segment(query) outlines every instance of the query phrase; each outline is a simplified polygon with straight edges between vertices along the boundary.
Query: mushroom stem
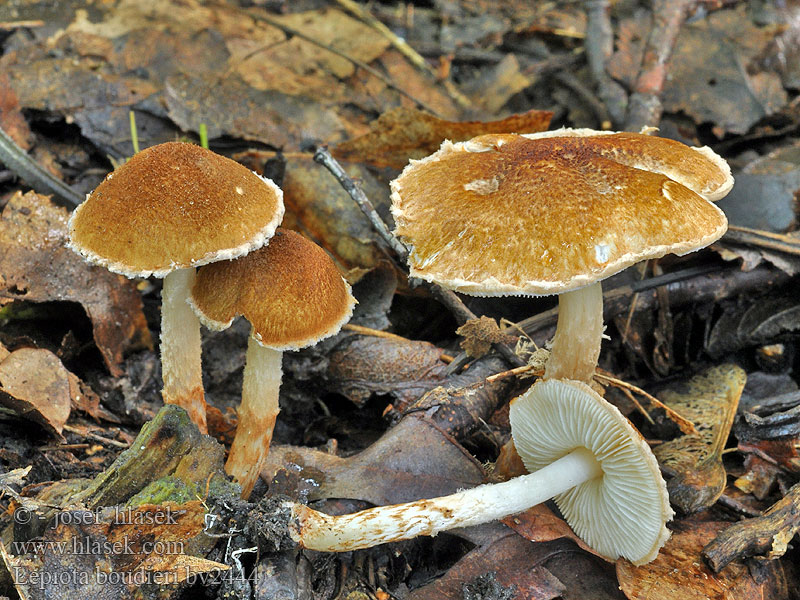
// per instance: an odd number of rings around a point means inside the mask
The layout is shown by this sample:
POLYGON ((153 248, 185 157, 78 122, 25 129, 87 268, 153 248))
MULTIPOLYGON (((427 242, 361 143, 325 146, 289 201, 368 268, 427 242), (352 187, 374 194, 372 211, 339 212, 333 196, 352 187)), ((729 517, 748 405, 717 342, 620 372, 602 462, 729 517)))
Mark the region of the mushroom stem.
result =
POLYGON ((246 362, 243 377, 242 400, 238 415, 238 424, 235 436, 225 468, 227 473, 236 479, 241 486, 243 499, 249 498, 268 453, 275 423, 279 410, 279 391, 282 375, 282 360, 283 352, 262 346, 250 335, 246 356, 246 362))
POLYGON ((601 283, 597 282, 585 287, 560 294, 558 319, 556 331, 551 350, 551 354, 545 369, 544 379, 571 379, 589 383, 593 377, 599 356, 603 332, 603 300, 601 283))
POLYGON ((292 512, 289 530, 292 539, 305 548, 320 551, 347 551, 371 547, 378 544, 413 538, 422 535, 434 535, 444 530, 475 525, 513 515, 536 505, 602 474, 602 469, 590 451, 584 448, 577 449, 536 472, 501 483, 483 485, 447 496, 388 506, 377 507, 351 514, 334 516, 319 512, 298 503, 287 503, 292 512))
POLYGON ((195 276, 195 268, 185 268, 176 270, 166 275, 163 281, 162 294, 162 313, 160 346, 162 369, 162 376, 164 384, 162 395, 165 403, 178 405, 186 410, 192 420, 203 434, 207 434, 206 415, 206 406, 202 381, 201 360, 201 345, 200 322, 187 302, 195 276))

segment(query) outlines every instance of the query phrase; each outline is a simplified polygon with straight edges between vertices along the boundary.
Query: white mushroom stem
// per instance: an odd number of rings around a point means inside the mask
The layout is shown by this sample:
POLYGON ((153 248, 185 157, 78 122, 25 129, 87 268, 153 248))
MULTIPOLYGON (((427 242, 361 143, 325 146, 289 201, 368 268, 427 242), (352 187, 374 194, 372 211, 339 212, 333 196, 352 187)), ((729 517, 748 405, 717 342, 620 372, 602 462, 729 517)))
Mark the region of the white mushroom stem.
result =
POLYGON ((225 468, 227 473, 236 479, 242 488, 242 498, 247 499, 257 481, 263 464, 268 454, 275 423, 279 410, 279 392, 282 375, 282 360, 283 352, 262 346, 251 336, 248 341, 243 380, 242 399, 238 415, 238 424, 235 436, 225 468))
POLYGON ((207 433, 206 416, 206 406, 202 381, 201 360, 201 345, 200 322, 187 302, 195 276, 195 268, 186 268, 171 272, 163 279, 162 296, 162 312, 160 349, 164 387, 162 393, 165 403, 175 404, 184 408, 203 434, 207 433))
POLYGON ((582 288, 560 294, 558 319, 556 331, 551 350, 551 354, 546 366, 544 375, 544 379, 571 379, 589 383, 594 375, 599 355, 604 328, 603 323, 603 300, 601 283, 597 282, 582 288))
POLYGON ((536 472, 496 484, 487 484, 447 496, 388 506, 376 507, 348 515, 331 516, 297 503, 287 503, 292 512, 289 530, 291 538, 304 548, 320 551, 347 551, 371 547, 378 544, 413 538, 422 535, 434 536, 439 532, 459 527, 471 526, 506 517, 521 512, 602 474, 602 469, 590 451, 584 448, 579 448, 536 472))

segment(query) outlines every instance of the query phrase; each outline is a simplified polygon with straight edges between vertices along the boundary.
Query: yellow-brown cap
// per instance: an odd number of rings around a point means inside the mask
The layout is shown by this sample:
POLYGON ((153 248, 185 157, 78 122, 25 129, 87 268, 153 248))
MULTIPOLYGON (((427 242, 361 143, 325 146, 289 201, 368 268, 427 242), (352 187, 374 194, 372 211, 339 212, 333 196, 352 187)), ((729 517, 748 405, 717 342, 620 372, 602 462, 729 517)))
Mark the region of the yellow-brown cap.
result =
POLYGON ((215 263, 199 268, 189 301, 202 323, 211 329, 219 330, 227 328, 236 316, 242 315, 252 324, 252 336, 263 346, 277 350, 295 350, 311 345, 338 332, 351 316, 355 303, 348 283, 343 279, 330 257, 320 247, 293 231, 279 228, 269 244, 239 259, 215 263))
POLYGON ((284 210, 282 192, 271 180, 259 176, 240 164, 194 144, 169 142, 142 150, 109 175, 74 212, 69 223, 69 246, 88 260, 129 277, 164 276, 176 269, 194 267, 220 260, 235 258, 263 245, 273 234, 283 218, 284 210))
POLYGON ((481 296, 554 294, 575 289, 603 279, 639 261, 671 253, 684 254, 711 244, 727 230, 726 216, 710 202, 727 194, 733 182, 727 163, 708 148, 693 148, 674 141, 641 134, 564 129, 529 135, 505 134, 483 135, 463 143, 444 142, 438 152, 422 160, 412 161, 392 184, 392 211, 396 224, 395 234, 410 247, 410 274, 461 292, 481 296))

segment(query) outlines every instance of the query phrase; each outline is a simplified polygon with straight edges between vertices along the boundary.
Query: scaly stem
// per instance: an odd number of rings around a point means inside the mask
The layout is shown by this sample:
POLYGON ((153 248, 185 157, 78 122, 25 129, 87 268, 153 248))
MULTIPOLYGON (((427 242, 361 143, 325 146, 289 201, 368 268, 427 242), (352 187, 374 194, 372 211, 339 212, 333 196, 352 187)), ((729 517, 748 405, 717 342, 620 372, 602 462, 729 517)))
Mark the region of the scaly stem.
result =
POLYGON ((243 380, 242 399, 238 415, 238 424, 235 436, 225 468, 227 473, 235 478, 242 488, 242 498, 248 498, 258 478, 263 464, 268 454, 275 423, 279 410, 279 392, 282 374, 282 358, 283 352, 263 347, 251 336, 248 342, 243 380))
POLYGON ((200 322, 187 302, 195 276, 195 268, 178 269, 164 277, 162 292, 161 355, 163 386, 162 395, 165 403, 175 404, 184 408, 203 434, 207 434, 206 415, 206 407, 202 382, 200 322))
POLYGON ((599 355, 604 328, 603 323, 603 300, 601 284, 598 282, 577 290, 563 293, 559 296, 559 310, 557 326, 550 357, 545 368, 544 379, 570 379, 590 383, 595 371, 599 355))
POLYGON ((378 544, 413 538, 422 535, 435 535, 441 531, 475 525, 502 518, 521 512, 602 474, 602 469, 591 453, 586 448, 579 448, 534 473, 518 477, 502 483, 483 485, 447 496, 388 506, 377 507, 351 514, 336 516, 324 514, 300 504, 287 503, 292 512, 289 534, 296 542, 305 548, 321 551, 347 551, 371 547, 378 544))

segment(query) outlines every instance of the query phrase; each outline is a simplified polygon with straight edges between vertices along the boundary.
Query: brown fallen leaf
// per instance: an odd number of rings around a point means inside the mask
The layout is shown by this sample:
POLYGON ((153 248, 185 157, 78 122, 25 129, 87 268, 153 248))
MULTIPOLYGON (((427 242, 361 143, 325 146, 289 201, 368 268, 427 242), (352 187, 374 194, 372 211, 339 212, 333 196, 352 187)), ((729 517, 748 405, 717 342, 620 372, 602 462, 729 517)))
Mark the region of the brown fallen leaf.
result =
POLYGON ((549 550, 529 542, 504 528, 496 528, 486 542, 465 555, 442 576, 431 583, 415 590, 408 596, 408 600, 462 600, 466 598, 463 587, 489 572, 495 573, 496 583, 506 589, 513 588, 513 596, 501 596, 519 600, 548 600, 561 597, 566 587, 540 563, 546 560, 549 550))
POLYGON ((731 523, 711 521, 705 522, 687 519, 674 523, 672 535, 653 562, 637 567, 622 558, 617 563, 617 574, 622 591, 631 600, 762 600, 766 598, 783 598, 788 597, 783 587, 785 583, 782 565, 777 562, 767 564, 756 576, 752 575, 747 566, 741 563, 733 563, 721 573, 716 574, 706 566, 700 555, 703 547, 731 523))
POLYGON ((436 151, 444 140, 464 141, 485 133, 531 133, 547 130, 552 112, 534 110, 495 121, 486 122, 474 121, 460 122, 443 120, 418 109, 404 108, 395 108, 384 113, 370 125, 370 132, 336 145, 331 151, 337 159, 354 162, 363 162, 378 167, 404 168, 410 159, 420 159, 436 151))
POLYGON ((510 527, 520 535, 531 542, 545 542, 563 538, 569 539, 588 552, 596 554, 586 543, 574 533, 567 523, 544 504, 539 504, 519 514, 503 519, 503 523, 510 527))
POLYGON ((735 365, 727 364, 712 368, 675 387, 661 392, 660 396, 665 404, 694 423, 699 433, 682 436, 654 447, 654 453, 660 464, 675 475, 667 482, 671 502, 686 513, 696 512, 713 504, 723 492, 726 484, 726 473, 722 463, 722 452, 727 441, 746 378, 744 370, 735 365))
POLYGON ((70 414, 71 401, 69 373, 58 358, 46 349, 22 348, 10 353, 0 364, 0 405, 10 409, 19 416, 42 425, 48 433, 60 439, 62 430, 70 414))
POLYGON ((466 352, 468 356, 475 358, 479 358, 486 354, 494 343, 513 343, 513 337, 501 330, 495 319, 486 316, 482 316, 477 319, 473 319, 466 322, 457 329, 456 333, 464 337, 459 346, 466 352))
POLYGON ((328 366, 325 376, 332 391, 337 391, 361 406, 373 393, 390 394, 396 401, 395 407, 401 412, 424 393, 443 382, 447 366, 441 359, 443 351, 429 342, 383 337, 353 335, 347 337, 330 352, 328 366))
POLYGON ((152 341, 142 309, 141 297, 133 283, 102 268, 88 265, 83 259, 66 247, 68 211, 52 203, 48 197, 29 192, 24 195, 18 192, 11 198, 0 216, 0 305, 15 301, 41 302, 56 301, 78 302, 83 306, 92 322, 94 340, 110 372, 115 376, 123 374, 121 366, 125 353, 144 348, 152 348, 152 341))
POLYGON ((425 418, 406 417, 365 450, 357 454, 344 458, 303 447, 275 446, 271 449, 261 476, 270 481, 281 468, 298 473, 300 478, 313 481, 309 499, 343 498, 367 501, 376 505, 394 504, 450 494, 461 488, 473 487, 484 482, 483 468, 460 445, 425 418))

